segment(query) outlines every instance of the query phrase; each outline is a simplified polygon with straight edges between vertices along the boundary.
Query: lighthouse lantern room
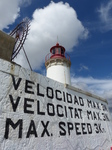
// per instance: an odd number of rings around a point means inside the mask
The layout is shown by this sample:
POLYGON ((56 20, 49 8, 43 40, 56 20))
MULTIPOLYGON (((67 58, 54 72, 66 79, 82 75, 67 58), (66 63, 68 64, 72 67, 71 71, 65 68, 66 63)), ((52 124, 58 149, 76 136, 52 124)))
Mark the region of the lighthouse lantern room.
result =
POLYGON ((57 43, 55 46, 51 47, 50 52, 50 53, 46 55, 45 60, 45 64, 47 72, 46 76, 52 79, 65 84, 69 84, 69 85, 71 84, 70 73, 70 69, 71 63, 69 55, 65 53, 65 48, 57 43))

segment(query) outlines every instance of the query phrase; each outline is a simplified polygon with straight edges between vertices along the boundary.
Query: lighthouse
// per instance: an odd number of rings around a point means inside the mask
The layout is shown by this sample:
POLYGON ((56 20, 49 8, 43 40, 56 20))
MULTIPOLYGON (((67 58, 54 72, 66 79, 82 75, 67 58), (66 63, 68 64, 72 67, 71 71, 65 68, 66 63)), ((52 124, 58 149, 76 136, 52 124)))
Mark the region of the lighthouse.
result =
POLYGON ((45 60, 46 71, 47 71, 46 75, 47 77, 62 83, 65 84, 67 84, 71 85, 70 73, 70 69, 71 63, 69 55, 66 53, 65 52, 65 48, 57 43, 55 46, 51 47, 50 52, 50 53, 46 55, 45 60))

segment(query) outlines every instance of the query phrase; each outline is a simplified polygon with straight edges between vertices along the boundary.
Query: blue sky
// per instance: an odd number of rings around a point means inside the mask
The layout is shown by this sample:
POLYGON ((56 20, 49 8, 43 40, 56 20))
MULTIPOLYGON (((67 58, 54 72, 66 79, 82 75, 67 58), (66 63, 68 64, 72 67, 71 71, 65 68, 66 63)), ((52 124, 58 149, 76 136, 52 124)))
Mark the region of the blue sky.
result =
MULTIPOLYGON (((57 0, 52 1, 46 0, 7 0, 0 0, 0 29, 7 33, 8 33, 15 28, 17 24, 21 22, 23 18, 28 17, 31 21, 30 31, 24 46, 29 59, 32 66, 33 70, 45 75, 45 68, 44 64, 45 60, 45 56, 48 54, 51 47, 56 44, 58 35, 58 41, 61 45, 65 47, 67 53, 70 55, 72 64, 71 69, 71 77, 72 85, 82 89, 93 93, 107 99, 109 103, 109 107, 112 109, 112 55, 112 0, 104 0, 100 1, 96 0, 92 1, 88 0, 66 0, 61 1, 57 0)), ((22 50, 15 61, 20 64, 24 67, 28 68, 27 62, 25 61, 25 57, 22 50)))

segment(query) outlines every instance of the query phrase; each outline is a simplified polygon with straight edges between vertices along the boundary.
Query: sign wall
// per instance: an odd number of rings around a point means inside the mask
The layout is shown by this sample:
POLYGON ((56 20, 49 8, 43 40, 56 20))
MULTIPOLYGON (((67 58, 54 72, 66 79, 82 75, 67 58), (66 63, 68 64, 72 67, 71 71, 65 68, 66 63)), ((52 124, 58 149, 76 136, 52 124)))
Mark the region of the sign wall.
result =
POLYGON ((107 103, 103 99, 98 101, 97 97, 88 95, 66 87, 62 84, 55 81, 49 79, 43 76, 27 70, 19 66, 15 65, 3 60, 0 60, 0 69, 1 67, 0 76, 0 133, 0 150, 20 150, 18 149, 28 150, 35 149, 33 150, 48 149, 50 150, 55 149, 64 149, 73 150, 75 149, 80 150, 84 149, 105 150, 109 150, 111 146, 111 121, 108 109, 107 103))

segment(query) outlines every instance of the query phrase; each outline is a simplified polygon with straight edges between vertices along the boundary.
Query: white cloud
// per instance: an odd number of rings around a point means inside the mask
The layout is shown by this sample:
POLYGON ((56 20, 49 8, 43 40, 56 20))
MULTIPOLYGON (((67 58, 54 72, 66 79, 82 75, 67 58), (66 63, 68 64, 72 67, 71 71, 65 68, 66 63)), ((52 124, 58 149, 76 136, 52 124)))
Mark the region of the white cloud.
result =
POLYGON ((99 13, 100 18, 103 24, 104 24, 103 29, 106 30, 112 30, 112 24, 111 26, 112 22, 112 0, 109 0, 107 4, 105 5, 106 4, 102 4, 98 11, 99 13))
POLYGON ((3 28, 7 28, 9 24, 12 24, 19 15, 20 8, 18 7, 19 3, 19 0, 7 0, 9 1, 5 0, 1 0, 0 3, 0 15, 1 13, 0 18, 0 27, 1 31, 3 28))
POLYGON ((98 95, 103 98, 107 99, 109 104, 109 107, 112 107, 112 80, 102 79, 95 79, 91 77, 86 78, 80 77, 73 77, 71 78, 72 84, 72 85, 83 90, 88 91, 96 95, 98 95))
POLYGON ((80 64, 80 68, 79 71, 81 71, 86 70, 86 71, 90 69, 86 66, 82 64, 80 64))
POLYGON ((19 0, 20 5, 23 5, 25 7, 29 6, 31 4, 32 0, 19 0))
MULTIPOLYGON (((26 42, 25 47, 27 53, 33 69, 39 69, 43 63, 44 61, 44 59, 47 53, 49 53, 50 47, 57 43, 57 35, 59 40, 60 45, 63 45, 66 49, 67 51, 71 51, 73 47, 77 45, 79 41, 79 39, 86 39, 88 35, 88 33, 87 28, 86 30, 79 19, 78 21, 77 15, 75 11, 72 7, 70 7, 68 3, 59 2, 57 3, 52 2, 47 6, 45 7, 40 9, 36 9, 33 14, 33 18, 31 21, 31 25, 28 37, 26 42)), ((27 67, 26 64, 25 59, 26 58, 22 59, 21 64, 22 66, 27 67)), ((18 62, 19 58, 20 60, 21 55, 19 55, 16 61, 18 62)))
POLYGON ((14 23, 17 18, 18 16, 19 18, 20 12, 20 8, 23 4, 23 6, 25 5, 29 5, 31 2, 31 0, 7 0, 9 1, 5 0, 0 0, 0 30, 4 30, 2 29, 7 28, 9 27, 7 26, 13 23, 14 23))

